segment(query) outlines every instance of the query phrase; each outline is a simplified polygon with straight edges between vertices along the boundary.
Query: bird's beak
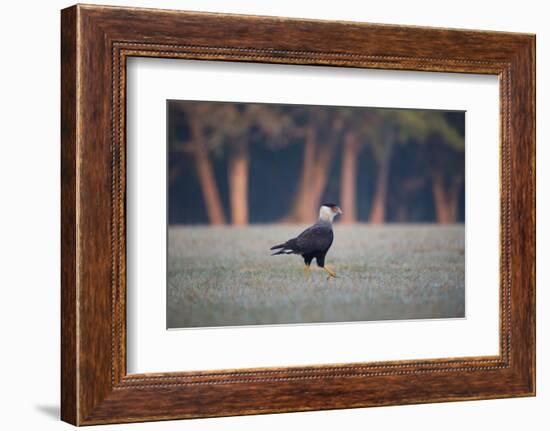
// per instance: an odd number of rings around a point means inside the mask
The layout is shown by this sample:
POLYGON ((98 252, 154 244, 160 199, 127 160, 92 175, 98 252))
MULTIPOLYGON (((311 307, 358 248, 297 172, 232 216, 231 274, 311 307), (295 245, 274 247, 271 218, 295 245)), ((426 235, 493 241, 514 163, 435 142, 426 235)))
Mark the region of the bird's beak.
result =
POLYGON ((338 207, 338 214, 342 215, 343 214, 342 210, 338 207))

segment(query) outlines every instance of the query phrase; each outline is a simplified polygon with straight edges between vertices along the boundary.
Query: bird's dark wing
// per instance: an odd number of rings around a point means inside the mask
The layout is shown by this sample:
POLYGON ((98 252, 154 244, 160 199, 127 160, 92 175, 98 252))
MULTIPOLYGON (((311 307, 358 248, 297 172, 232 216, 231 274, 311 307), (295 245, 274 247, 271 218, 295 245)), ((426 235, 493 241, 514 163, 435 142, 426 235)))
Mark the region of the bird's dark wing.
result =
POLYGON ((329 249, 333 241, 333 233, 331 225, 321 224, 316 224, 302 232, 296 239, 296 247, 299 252, 303 254, 311 253, 321 251, 325 251, 329 249))

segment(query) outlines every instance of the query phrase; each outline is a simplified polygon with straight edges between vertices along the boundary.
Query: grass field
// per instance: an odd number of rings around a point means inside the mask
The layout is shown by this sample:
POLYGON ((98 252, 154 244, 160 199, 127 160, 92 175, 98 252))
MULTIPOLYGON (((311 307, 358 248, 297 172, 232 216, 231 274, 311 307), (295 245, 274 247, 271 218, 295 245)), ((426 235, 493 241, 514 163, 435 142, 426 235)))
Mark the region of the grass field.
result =
POLYGON ((299 256, 270 256, 269 247, 299 234, 305 226, 289 225, 257 225, 243 228, 223 227, 170 227, 168 233, 168 254, 167 323, 169 328, 296 323, 387 320, 430 318, 449 318, 464 317, 465 291, 464 226, 414 225, 335 225, 335 240, 327 256, 327 264, 332 266, 338 277, 327 281, 325 272, 315 268, 309 281, 303 274, 303 259, 299 256))

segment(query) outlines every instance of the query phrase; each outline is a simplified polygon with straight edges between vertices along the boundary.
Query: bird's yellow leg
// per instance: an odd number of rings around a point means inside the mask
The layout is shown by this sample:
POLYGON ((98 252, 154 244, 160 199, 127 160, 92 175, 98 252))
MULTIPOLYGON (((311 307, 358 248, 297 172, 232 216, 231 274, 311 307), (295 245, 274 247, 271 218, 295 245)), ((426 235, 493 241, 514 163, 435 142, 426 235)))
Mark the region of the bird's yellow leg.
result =
POLYGON ((336 278, 336 274, 334 270, 330 267, 328 266, 324 266, 323 269, 329 274, 327 278, 328 281, 331 278, 336 278))
POLYGON ((308 281, 311 277, 311 270, 310 265, 305 264, 304 269, 304 274, 307 280, 308 278, 308 281))

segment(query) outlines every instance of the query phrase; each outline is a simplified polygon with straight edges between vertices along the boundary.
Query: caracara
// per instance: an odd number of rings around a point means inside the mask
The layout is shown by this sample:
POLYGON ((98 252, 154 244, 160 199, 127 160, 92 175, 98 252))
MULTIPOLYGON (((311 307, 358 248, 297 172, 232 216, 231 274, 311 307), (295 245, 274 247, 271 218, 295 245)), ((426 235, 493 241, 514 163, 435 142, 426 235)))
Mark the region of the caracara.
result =
POLYGON ((310 275, 310 264, 315 257, 318 266, 326 271, 328 274, 327 280, 332 277, 336 277, 336 273, 330 268, 325 265, 325 257, 332 244, 334 236, 332 226, 332 222, 335 216, 342 213, 341 209, 336 205, 331 203, 326 203, 321 206, 319 212, 319 219, 315 224, 305 230, 298 236, 289 240, 284 243, 271 247, 271 250, 277 250, 271 255, 292 254, 298 254, 303 257, 305 265, 304 270, 308 278, 310 275))

